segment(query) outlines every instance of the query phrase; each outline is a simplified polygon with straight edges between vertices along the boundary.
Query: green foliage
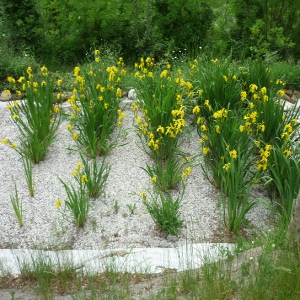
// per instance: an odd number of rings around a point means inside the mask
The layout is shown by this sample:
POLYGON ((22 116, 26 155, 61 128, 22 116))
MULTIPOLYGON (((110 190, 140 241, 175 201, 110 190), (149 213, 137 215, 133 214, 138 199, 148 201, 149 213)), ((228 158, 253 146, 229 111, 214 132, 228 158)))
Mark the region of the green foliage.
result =
POLYGON ((115 200, 113 205, 114 213, 117 214, 120 208, 120 206, 117 200, 115 200))
MULTIPOLYGON (((206 256, 201 267, 193 261, 193 257, 189 257, 188 263, 192 268, 181 272, 165 272, 160 275, 150 275, 135 273, 134 276, 119 271, 116 260, 112 259, 104 263, 105 273, 92 274, 89 269, 81 272, 73 258, 58 252, 57 255, 47 255, 43 250, 33 254, 28 258, 13 251, 22 283, 26 282, 31 291, 36 292, 41 299, 53 299, 59 294, 72 294, 73 300, 104 299, 129 299, 136 296, 142 297, 142 293, 138 291, 133 295, 130 291, 130 286, 140 280, 147 283, 152 284, 152 289, 143 300, 174 299, 182 298, 211 300, 216 299, 230 299, 233 295, 239 299, 284 299, 299 300, 300 270, 299 249, 292 246, 286 238, 286 229, 282 229, 281 222, 278 227, 264 231, 258 238, 250 240, 239 239, 233 251, 217 247, 218 256, 206 256), (82 282, 86 283, 86 288, 82 289, 82 282), (157 284, 153 283, 153 279, 159 279, 157 284)), ((0 277, 12 290, 20 286, 15 283, 11 284, 11 277, 0 277)), ((180 261, 184 266, 188 261, 180 261)), ((12 291, 11 295, 12 299, 15 295, 12 291)))
MULTIPOLYGON (((243 91, 241 93, 246 108, 247 106, 247 112, 244 116, 244 122, 243 126, 250 135, 251 131, 256 140, 260 140, 267 144, 273 144, 282 145, 286 140, 294 138, 297 134, 299 127, 297 120, 300 110, 297 106, 294 106, 288 110, 285 108, 286 102, 282 100, 284 93, 281 87, 285 84, 281 80, 277 80, 276 83, 270 81, 269 85, 267 80, 263 83, 267 84, 260 89, 256 84, 250 84, 249 90, 243 91)), ((257 78, 255 82, 260 82, 257 78)))
POLYGON ((190 85, 182 80, 170 71, 170 65, 168 64, 166 69, 162 71, 158 69, 152 71, 153 61, 148 57, 145 63, 143 59, 138 67, 140 69, 135 74, 136 79, 137 95, 139 99, 143 99, 137 103, 133 103, 133 108, 136 117, 138 132, 141 138, 145 140, 150 150, 152 156, 163 160, 172 156, 176 150, 178 144, 178 140, 186 125, 185 120, 185 111, 183 93, 190 89, 190 85), (137 115, 139 110, 142 115, 137 115), (147 71, 146 67, 150 68, 147 71))
POLYGON ((90 1, 84 2, 76 0, 68 1, 61 0, 57 1, 43 0, 36 3, 40 19, 41 25, 38 30, 39 35, 42 43, 37 48, 38 55, 44 60, 50 60, 50 64, 58 65, 61 63, 68 64, 72 64, 84 61, 91 48, 105 44, 108 40, 113 45, 117 46, 116 33, 120 31, 119 13, 120 5, 116 0, 109 3, 102 2, 102 3, 90 1))
POLYGON ((280 61, 282 62, 275 62, 275 63, 271 65, 271 79, 275 82, 279 79, 287 85, 284 86, 288 89, 296 90, 300 91, 300 60, 299 62, 295 64, 286 62, 284 61, 280 61))
POLYGON ((257 202, 250 202, 248 198, 252 187, 255 181, 255 174, 253 175, 251 171, 254 165, 254 157, 252 156, 254 148, 252 140, 241 124, 243 115, 239 115, 236 111, 228 111, 224 109, 214 112, 212 120, 206 124, 199 125, 199 134, 201 135, 202 149, 204 156, 205 165, 212 171, 212 180, 207 170, 202 166, 205 177, 215 186, 220 189, 223 208, 223 216, 224 222, 228 230, 236 234, 245 219, 245 215, 257 202))
MULTIPOLYGON (((6 79, 9 76, 14 78, 18 78, 24 76, 26 68, 30 65, 34 73, 37 71, 39 66, 35 59, 30 55, 25 52, 21 54, 15 54, 9 47, 6 43, 7 41, 0 38, 0 89, 2 90, 10 87, 6 79)), ((1 30, 0 33, 1 35, 1 30)))
POLYGON ((129 210, 131 215, 135 213, 134 212, 136 209, 136 204, 135 203, 133 204, 127 204, 127 206, 129 210))
POLYGON ((34 253, 31 253, 30 257, 20 256, 15 253, 12 254, 16 257, 17 266, 20 271, 20 277, 24 280, 32 283, 32 290, 38 294, 41 299, 54 299, 57 292, 62 293, 70 292, 72 289, 71 287, 75 283, 80 276, 78 273, 78 269, 73 259, 68 255, 67 255, 53 251, 53 255, 45 255, 45 251, 39 250, 34 253))
POLYGON ((39 18, 34 1, 32 0, 23 0, 9 1, 1 0, 0 3, 2 9, 0 11, 0 19, 4 20, 5 31, 9 38, 10 42, 9 44, 12 45, 13 49, 19 52, 23 51, 27 49, 33 49, 36 44, 37 46, 38 38, 35 30, 39 27, 39 18))
POLYGON ((283 1, 277 0, 208 1, 178 0, 137 1, 113 0, 108 2, 69 0, 40 0, 10 1, 0 0, 0 18, 5 22, 0 25, 0 31, 6 34, 8 45, 19 54, 23 52, 32 53, 47 66, 73 65, 85 61, 91 48, 109 48, 115 53, 122 53, 125 59, 132 62, 141 56, 152 56, 159 60, 177 51, 183 56, 197 57, 200 48, 208 54, 223 55, 232 50, 234 58, 255 57, 261 57, 274 53, 282 58, 294 57, 299 58, 300 50, 298 46, 300 39, 298 32, 300 11, 298 5, 292 0, 283 1))
POLYGON ((245 61, 241 66, 240 64, 241 78, 244 86, 248 86, 248 87, 252 84, 254 84, 260 87, 260 88, 264 87, 268 87, 268 89, 274 91, 274 87, 276 83, 276 80, 272 82, 271 79, 271 71, 269 67, 260 59, 256 59, 258 60, 249 60, 245 61))
MULTIPOLYGON (((223 109, 214 113, 214 120, 206 125, 205 124, 199 125, 198 132, 201 137, 202 149, 204 156, 205 165, 209 167, 212 170, 213 180, 211 180, 206 171, 205 173, 207 178, 218 188, 220 188, 224 173, 224 167, 227 163, 231 163, 226 159, 230 159, 230 155, 231 151, 235 151, 239 150, 237 155, 245 155, 248 159, 251 152, 246 152, 253 147, 251 145, 252 141, 246 131, 241 131, 241 119, 235 111, 227 111, 223 109)), ((243 178, 245 177, 248 170, 243 166, 244 172, 243 178)), ((251 164, 250 160, 248 168, 251 164)))
POLYGON ((273 250, 265 250, 257 258, 253 257, 251 260, 257 260, 257 266, 254 261, 251 262, 251 273, 249 274, 250 280, 246 280, 249 282, 241 291, 244 299, 268 299, 272 298, 279 299, 288 299, 295 300, 298 298, 299 288, 299 277, 300 273, 299 258, 299 254, 295 249, 290 248, 279 251, 275 249, 277 245, 273 244, 273 250))
POLYGON ((14 195, 11 195, 10 197, 11 203, 12 205, 16 216, 19 224, 21 228, 24 224, 23 223, 23 215, 22 200, 19 199, 18 192, 16 185, 15 183, 15 190, 14 195))
POLYGON ((293 49, 299 39, 297 36, 292 33, 299 25, 299 16, 300 12, 299 7, 293 0, 289 0, 284 2, 277 0, 266 0, 262 1, 256 0, 237 0, 232 3, 233 12, 236 19, 236 26, 231 33, 231 43, 236 53, 244 53, 244 56, 261 57, 266 54, 276 51, 281 58, 286 58, 293 53, 299 53, 299 47, 293 49))
MULTIPOLYGON (((67 194, 68 200, 65 201, 65 206, 64 208, 70 211, 74 217, 75 223, 77 226, 82 227, 85 225, 87 217, 90 207, 90 198, 92 197, 96 198, 103 192, 109 173, 109 166, 103 158, 99 166, 95 158, 91 163, 81 155, 82 162, 78 162, 75 168, 72 173, 79 186, 77 188, 72 185, 66 183, 60 179, 60 180, 64 187, 67 194)), ((56 207, 60 209, 62 201, 59 198, 56 202, 56 207)), ((65 209, 63 212, 62 210, 63 217, 66 217, 65 209)))
MULTIPOLYGON (((214 19, 212 24, 208 32, 208 37, 206 43, 203 44, 201 50, 207 55, 212 58, 219 57, 227 56, 229 49, 232 51, 232 43, 237 41, 232 41, 231 37, 232 33, 235 29, 235 24, 236 20, 233 11, 233 5, 232 1, 210 1, 212 12, 214 19)), ((191 57, 196 58, 196 54, 191 57)))
POLYGON ((160 230, 170 235, 177 235, 182 227, 184 222, 179 218, 179 211, 182 198, 178 197, 175 201, 170 193, 165 194, 161 192, 156 196, 150 195, 150 199, 148 199, 145 193, 142 194, 143 202, 146 207, 148 212, 160 230))
MULTIPOLYGON (((191 90, 180 71, 176 79, 183 90, 179 93, 172 91, 172 100, 184 99, 182 104, 197 104, 189 94, 218 95, 215 99, 225 97, 228 101, 224 104, 200 102, 193 110, 201 137, 205 161, 212 171, 213 180, 208 170, 206 174, 211 182, 220 188, 224 217, 227 228, 233 232, 238 232, 238 228, 243 225, 247 213, 258 201, 251 202, 248 196, 253 184, 262 181, 266 186, 282 217, 281 221, 286 225, 289 221, 294 202, 300 186, 299 150, 293 139, 297 137, 299 109, 285 110, 278 100, 283 96, 277 91, 284 87, 283 78, 276 85, 276 70, 269 72, 261 61, 247 61, 237 76, 237 84, 227 91, 223 84, 227 82, 223 76, 229 78, 229 74, 235 74, 237 68, 228 63, 227 70, 219 63, 209 61, 207 66, 203 63, 203 71, 214 73, 213 67, 217 68, 219 82, 215 81, 209 85, 209 80, 202 86, 203 92, 197 92, 204 77, 200 72, 191 90), (255 161, 260 155, 260 160, 255 168, 255 161), (235 94, 235 99, 229 98, 228 94, 235 94), (226 109, 233 103, 235 103, 231 110, 226 109), (245 98, 241 93, 246 92, 245 98)), ((163 295, 169 299, 178 295, 188 298, 207 299, 236 296, 247 299, 269 299, 273 297, 287 299, 298 299, 299 291, 299 250, 282 247, 286 240, 286 232, 273 239, 268 231, 265 235, 269 240, 262 242, 252 242, 256 245, 263 245, 262 254, 250 258, 242 263, 237 278, 230 269, 224 269, 220 262, 205 264, 202 270, 194 274, 190 271, 182 277, 180 284, 176 282, 156 297, 163 295)), ((96 164, 96 160, 90 161, 81 157, 84 167, 75 177, 79 185, 79 189, 63 183, 68 197, 64 207, 71 212, 78 226, 83 226, 89 209, 90 197, 98 192, 89 193, 86 188, 95 181, 97 187, 104 188, 109 169, 102 159, 100 165, 96 164)), ((181 230, 183 223, 179 214, 182 198, 173 199, 170 193, 160 193, 155 197, 142 194, 143 202, 154 221, 160 229, 168 234, 175 235, 181 230)), ((188 171, 189 162, 177 160, 176 155, 169 159, 157 160, 158 165, 146 166, 146 171, 150 176, 157 187, 166 186, 165 182, 159 182, 161 176, 166 181, 163 175, 176 174, 178 178, 188 171)), ((52 296, 52 288, 58 281, 64 282, 47 260, 35 263, 35 271, 27 273, 28 277, 37 279, 42 294, 52 296)), ((23 211, 16 190, 11 199, 16 215, 23 211)), ((81 68, 90 80, 94 73, 89 74, 97 64, 92 63, 81 68)), ((289 65, 280 63, 278 74, 284 74, 283 70, 288 70, 289 65)), ((13 117, 19 104, 11 101, 9 108, 13 113, 13 117)), ((142 87, 143 97, 153 92, 147 90, 150 81, 142 87)), ((97 98, 92 86, 86 90, 86 94, 97 98)), ((161 120, 158 116, 159 110, 153 109, 152 119, 161 120)), ((159 93, 165 82, 160 81, 154 92, 159 93)), ((38 88, 44 86, 40 81, 45 75, 37 75, 38 88)), ((102 297, 101 292, 97 290, 97 285, 90 293, 102 297)), ((136 208, 136 204, 128 204, 128 208, 133 214, 136 208)), ((139 67, 139 76, 150 75, 139 67)), ((118 287, 111 298, 120 298, 118 287)), ((81 79, 78 78, 78 94, 84 93, 80 87, 81 79)), ((168 104, 161 101, 158 106, 164 110, 168 104)), ((118 202, 114 200, 114 209, 116 214, 119 208, 118 202)), ((15 147, 9 140, 3 139, 2 143, 15 147)), ((80 289, 83 280, 87 280, 89 288, 90 280, 80 276, 80 289)), ((251 242, 247 241, 243 246, 251 249, 251 242)), ((144 111, 135 111, 137 118, 142 115, 144 111)), ((153 134, 157 134, 159 125, 153 128, 153 134)), ((170 109, 172 117, 177 114, 175 109, 170 109)), ((163 100, 169 97, 167 93, 162 95, 163 100)), ((10 79, 9 83, 12 87, 16 83, 10 79)), ((104 294, 108 293, 109 287, 105 286, 104 294)), ((46 114, 45 119, 54 116, 46 114)), ((52 105, 55 98, 51 98, 52 105)), ((150 133, 145 136, 150 138, 150 133)), ((91 295, 86 295, 87 300, 91 295)), ((192 76, 192 72, 187 73, 192 76)))
POLYGON ((191 162, 183 157, 181 159, 178 155, 167 158, 166 160, 155 159, 153 166, 147 164, 146 168, 142 168, 150 177, 152 182, 156 188, 160 191, 166 192, 177 187, 177 186, 182 180, 186 184, 187 177, 191 174, 191 162))
POLYGON ((168 39, 173 45, 175 49, 187 48, 191 53, 196 48, 204 44, 209 29, 212 24, 213 18, 212 10, 207 2, 197 2, 190 0, 185 1, 183 0, 173 0, 169 1, 165 0, 159 0, 154 2, 156 12, 155 17, 155 24, 157 24, 159 31, 164 39, 168 39))
POLYGON ((284 36, 284 27, 274 27, 270 29, 266 39, 266 35, 264 33, 266 25, 264 20, 257 19, 254 25, 250 29, 251 33, 250 38, 252 45, 250 49, 252 53, 253 57, 258 58, 262 57, 263 55, 267 54, 272 51, 278 51, 278 49, 286 48, 286 52, 287 51, 295 46, 295 43, 291 42, 290 38, 284 36))
MULTIPOLYGON (((90 199, 86 191, 86 189, 85 185, 87 181, 86 177, 81 176, 79 183, 79 187, 77 189, 72 185, 66 183, 60 179, 60 180, 64 187, 67 194, 68 200, 64 201, 65 205, 65 209, 69 210, 73 216, 75 224, 79 227, 83 227, 85 225, 87 217, 90 207, 90 199)), ((57 207, 59 208, 61 200, 57 203, 57 207)), ((65 215, 64 211, 63 214, 65 215)))
MULTIPOLYGON (((271 143, 282 144, 284 137, 282 134, 286 131, 286 125, 296 118, 298 109, 294 108, 289 111, 289 113, 285 113, 284 102, 281 104, 281 98, 284 93, 281 89, 275 92, 271 90, 272 84, 269 90, 265 86, 260 89, 256 84, 251 84, 248 90, 241 93, 243 96, 243 100, 247 106, 247 112, 244 117, 244 123, 243 125, 248 133, 252 132, 256 140, 261 140, 266 144, 271 143)), ((294 130, 293 137, 295 134, 295 129, 299 126, 295 124, 294 128, 291 127, 292 131, 285 133, 289 135, 294 130)))
POLYGON ((272 200, 274 201, 279 212, 281 216, 286 222, 288 225, 291 218, 294 206, 295 200, 297 198, 300 188, 300 169, 299 154, 300 154, 298 146, 293 143, 291 145, 289 144, 284 145, 281 147, 276 146, 272 148, 270 155, 269 162, 269 166, 266 178, 267 182, 266 185, 272 200))
POLYGON ((33 197, 34 195, 34 184, 33 179, 32 166, 32 162, 26 157, 22 157, 22 162, 24 170, 26 181, 28 188, 30 196, 33 197))
MULTIPOLYGON (((236 91, 237 97, 232 110, 225 109, 231 106, 231 100, 224 102, 225 108, 216 102, 216 94, 220 98, 227 98, 225 88, 220 89, 217 79, 207 86, 209 93, 205 92, 205 86, 198 85, 201 81, 193 80, 195 91, 200 86, 204 89, 199 92, 200 100, 207 98, 209 94, 215 101, 206 100, 193 108, 192 112, 195 116, 198 132, 201 137, 202 148, 205 164, 211 172, 202 166, 205 177, 215 186, 220 189, 223 206, 224 220, 228 229, 236 233, 242 224, 246 214, 258 201, 248 201, 250 191, 254 183, 262 182, 266 185, 271 196, 277 204, 280 214, 288 221, 290 220, 295 198, 299 190, 298 179, 298 162, 299 154, 294 146, 294 142, 298 139, 299 124, 297 119, 299 115, 299 109, 296 105, 286 111, 285 102, 281 100, 284 95, 283 88, 286 84, 280 80, 271 80, 270 71, 261 60, 256 61, 250 61, 245 66, 240 66, 238 77, 241 81, 238 87, 243 89, 236 91), (291 156, 292 152, 296 156, 291 156)), ((214 59, 211 65, 203 64, 203 74, 218 74, 222 67, 214 59)), ((202 74, 197 69, 199 63, 195 60, 191 67, 190 77, 201 78, 202 74)), ((260 198, 261 202, 270 207, 266 201, 260 198)))
POLYGON ((253 183, 254 185, 251 172, 251 168, 254 164, 254 160, 251 158, 252 150, 249 142, 248 144, 244 145, 238 144, 236 148, 237 155, 236 159, 229 151, 230 158, 225 154, 224 165, 220 171, 222 177, 220 189, 223 207, 223 216, 224 222, 228 230, 237 233, 245 220, 245 216, 252 207, 257 204, 257 201, 250 201, 249 196, 253 183))
MULTIPOLYGON (((111 149, 116 146, 117 141, 111 141, 110 138, 113 131, 117 125, 122 126, 121 120, 126 116, 120 109, 120 97, 122 97, 122 90, 118 87, 124 70, 115 66, 107 66, 100 62, 100 57, 94 58, 97 60, 96 64, 91 64, 89 70, 84 69, 82 70, 77 66, 74 71, 75 80, 76 84, 69 102, 72 106, 73 113, 71 117, 72 119, 71 123, 67 128, 72 131, 74 125, 74 130, 72 135, 78 146, 80 151, 93 158, 106 153, 111 149), (80 104, 78 107, 78 101, 80 104)), ((97 55, 100 51, 96 50, 97 55)), ((118 63, 122 64, 121 59, 118 63)))
POLYGON ((77 177, 76 175, 75 178, 79 183, 83 175, 87 177, 87 181, 85 185, 87 189, 89 197, 96 198, 103 192, 106 184, 110 169, 107 162, 105 158, 99 158, 100 162, 96 159, 92 159, 90 163, 84 156, 80 155, 82 163, 82 168, 76 168, 78 171, 77 177))
POLYGON ((60 109, 54 104, 55 100, 54 91, 56 85, 53 78, 50 78, 46 67, 42 67, 41 70, 40 79, 34 78, 31 67, 27 67, 27 83, 22 82, 26 79, 23 77, 16 81, 14 78, 7 78, 13 84, 19 83, 20 89, 26 93, 27 99, 25 103, 19 103, 16 101, 10 103, 7 108, 10 110, 13 122, 17 127, 20 133, 20 141, 21 145, 16 149, 20 154, 35 163, 38 163, 45 158, 46 152, 55 139, 57 130, 61 121, 60 112, 59 114, 60 109))
POLYGON ((203 111, 206 117, 208 118, 210 114, 210 109, 217 110, 222 108, 231 109, 238 109, 240 102, 241 80, 239 80, 239 73, 238 67, 230 63, 230 58, 219 61, 218 59, 210 60, 203 56, 201 60, 195 60, 191 65, 190 75, 191 81, 198 91, 197 102, 203 111), (210 106, 206 105, 208 99, 210 106))
POLYGON ((15 50, 31 49, 44 63, 50 66, 64 64, 72 64, 84 61, 90 48, 108 46, 115 52, 121 52, 124 57, 133 61, 136 57, 144 55, 153 55, 161 59, 164 54, 172 50, 185 47, 192 50, 205 42, 208 30, 212 24, 213 16, 210 6, 205 2, 197 3, 190 1, 174 0, 170 3, 166 2, 162 4, 167 6, 167 12, 163 11, 160 3, 145 0, 130 2, 115 0, 108 2, 83 1, 75 0, 68 1, 62 0, 53 1, 49 0, 36 1, 28 0, 11 3, 1 0, 3 4, 2 16, 9 34, 9 39, 14 45, 15 50))

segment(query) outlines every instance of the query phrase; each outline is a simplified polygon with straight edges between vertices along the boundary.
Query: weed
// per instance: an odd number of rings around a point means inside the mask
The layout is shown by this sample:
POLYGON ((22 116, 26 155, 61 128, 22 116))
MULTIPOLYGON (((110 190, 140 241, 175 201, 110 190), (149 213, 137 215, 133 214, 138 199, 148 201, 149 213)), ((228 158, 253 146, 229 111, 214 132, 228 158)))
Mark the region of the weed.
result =
MULTIPOLYGON (((89 211, 90 205, 90 199, 86 192, 85 186, 85 178, 82 178, 79 184, 79 188, 76 190, 75 186, 70 186, 64 182, 60 179, 60 180, 64 187, 66 191, 68 198, 69 199, 64 201, 65 206, 65 210, 67 208, 73 215, 75 223, 77 226, 82 227, 85 225, 86 219, 89 211)), ((60 208, 62 200, 58 199, 57 201, 56 199, 56 204, 57 208, 60 208)), ((62 213, 65 216, 64 210, 62 213)))
POLYGON ((83 175, 88 179, 85 181, 85 185, 88 192, 89 197, 97 198, 104 190, 109 173, 110 168, 104 158, 101 159, 100 164, 96 159, 92 159, 91 163, 85 158, 81 155, 80 155, 82 163, 77 163, 76 169, 74 174, 76 173, 75 179, 80 183, 83 175))
POLYGON ((265 184, 271 198, 274 202, 282 218, 286 220, 286 224, 289 224, 293 212, 294 204, 300 189, 300 170, 299 155, 300 153, 297 145, 291 142, 281 147, 275 146, 270 150, 269 165, 265 179, 265 184))
POLYGON ((15 195, 10 197, 13 208, 15 213, 18 220, 19 225, 22 227, 23 225, 23 215, 22 200, 19 199, 17 188, 15 183, 15 195))
POLYGON ((113 207, 115 215, 116 214, 117 214, 120 208, 119 204, 117 200, 115 200, 114 203, 113 207))
POLYGON ((187 183, 187 178, 191 173, 192 167, 192 162, 184 157, 176 155, 169 157, 165 160, 155 159, 153 166, 147 164, 146 168, 142 168, 150 177, 152 182, 156 188, 160 191, 166 192, 177 187, 180 182, 187 183))
POLYGON ((33 197, 34 195, 34 184, 33 180, 32 165, 30 160, 26 157, 22 157, 22 161, 25 173, 25 176, 27 184, 29 191, 30 196, 33 197))
POLYGON ((129 210, 131 215, 134 214, 134 213, 136 209, 136 204, 135 203, 133 204, 127 204, 127 206, 129 210))
POLYGON ((158 195, 158 197, 150 194, 150 199, 148 199, 145 192, 141 194, 144 205, 154 221, 161 231, 165 232, 171 235, 177 235, 179 232, 183 225, 183 221, 179 217, 179 211, 182 198, 179 197, 174 201, 170 193, 165 194, 161 192, 158 195))

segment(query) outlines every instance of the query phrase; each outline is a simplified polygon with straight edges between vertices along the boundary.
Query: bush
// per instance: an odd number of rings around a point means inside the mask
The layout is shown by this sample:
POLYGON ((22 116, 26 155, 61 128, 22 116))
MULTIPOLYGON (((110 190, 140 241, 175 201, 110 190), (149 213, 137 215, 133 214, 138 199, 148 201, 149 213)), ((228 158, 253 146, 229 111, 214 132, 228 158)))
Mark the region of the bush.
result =
POLYGON ((8 88, 8 83, 6 80, 8 76, 15 78, 19 78, 19 77, 23 76, 28 66, 30 66, 34 73, 37 71, 39 65, 33 57, 27 54, 17 55, 14 53, 4 45, 0 45, 0 54, 1 52, 0 59, 0 89, 8 88))
POLYGON ((271 68, 272 68, 271 77, 275 82, 278 78, 286 83, 286 88, 296 90, 300 90, 300 61, 296 64, 291 64, 287 62, 278 62, 274 64, 271 68))

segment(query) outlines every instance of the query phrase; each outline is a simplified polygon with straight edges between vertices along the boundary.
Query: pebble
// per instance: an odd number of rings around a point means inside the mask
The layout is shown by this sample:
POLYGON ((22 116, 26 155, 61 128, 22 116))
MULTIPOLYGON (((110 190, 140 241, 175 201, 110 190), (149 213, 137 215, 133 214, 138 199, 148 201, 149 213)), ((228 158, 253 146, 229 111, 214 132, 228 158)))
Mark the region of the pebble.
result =
MULTIPOLYGON (((187 183, 180 214, 186 228, 176 237, 167 237, 154 230, 156 226, 150 215, 145 213, 145 208, 142 200, 139 196, 141 192, 151 188, 149 177, 141 168, 153 162, 139 146, 140 141, 136 134, 132 122, 134 118, 132 111, 127 110, 123 128, 129 130, 126 140, 127 144, 112 149, 108 156, 111 167, 111 172, 108 178, 105 194, 100 196, 91 202, 92 208, 89 213, 86 224, 83 228, 78 228, 73 224, 70 213, 64 214, 62 210, 56 208, 55 203, 57 199, 67 200, 66 193, 59 177, 66 182, 73 182, 72 172, 80 158, 78 152, 66 150, 74 147, 75 143, 66 127, 69 121, 63 121, 59 128, 58 137, 49 150, 44 161, 33 167, 35 188, 34 198, 29 196, 21 161, 18 153, 6 145, 0 143, 0 159, 1 163, 0 176, 2 183, 0 187, 0 248, 14 247, 19 248, 76 249, 120 248, 133 246, 138 247, 171 247, 175 245, 196 242, 209 242, 213 240, 215 231, 222 225, 221 214, 219 203, 219 194, 203 176, 200 165, 193 168, 192 173, 187 183), (23 205, 24 227, 20 228, 17 221, 9 199, 16 183, 23 205), (134 214, 128 215, 128 205, 137 205, 134 214), (118 213, 113 213, 115 200, 120 207, 118 213)), ((15 126, 10 120, 10 112, 4 108, 0 107, 0 139, 9 138, 14 142, 18 143, 18 132, 15 126)), ((259 228, 266 228, 268 219, 270 215, 269 211, 261 205, 257 205, 248 213, 247 218, 259 228)), ((197 132, 194 130, 182 146, 182 150, 187 151, 191 157, 200 153, 197 132)), ((260 193, 254 190, 252 196, 254 200, 260 193)), ((179 194, 174 190, 173 195, 179 194)))

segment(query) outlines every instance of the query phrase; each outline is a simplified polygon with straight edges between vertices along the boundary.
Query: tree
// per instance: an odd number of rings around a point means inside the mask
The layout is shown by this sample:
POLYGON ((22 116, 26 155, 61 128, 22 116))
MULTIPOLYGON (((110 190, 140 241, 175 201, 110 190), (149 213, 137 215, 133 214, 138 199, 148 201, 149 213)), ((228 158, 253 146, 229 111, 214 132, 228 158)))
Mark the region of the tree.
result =
POLYGON ((240 53, 244 50, 247 55, 261 56, 267 53, 275 52, 282 58, 286 58, 293 53, 295 54, 300 52, 299 45, 294 51, 292 48, 297 45, 295 41, 299 41, 300 9, 299 5, 293 0, 235 0, 233 6, 236 19, 236 27, 233 31, 231 37, 233 41, 233 45, 240 53))
POLYGON ((154 24, 158 27, 164 39, 165 39, 174 44, 175 48, 182 49, 183 47, 188 48, 192 48, 201 45, 203 45, 207 37, 208 31, 212 25, 213 17, 213 13, 211 7, 205 2, 201 2, 190 0, 156 0, 154 4, 155 8, 154 24))
POLYGON ((36 29, 39 25, 38 19, 38 15, 33 0, 20 0, 10 1, 0 0, 0 5, 2 8, 0 12, 2 13, 1 18, 4 22, 10 45, 15 51, 32 50, 37 44, 37 40, 36 29))

